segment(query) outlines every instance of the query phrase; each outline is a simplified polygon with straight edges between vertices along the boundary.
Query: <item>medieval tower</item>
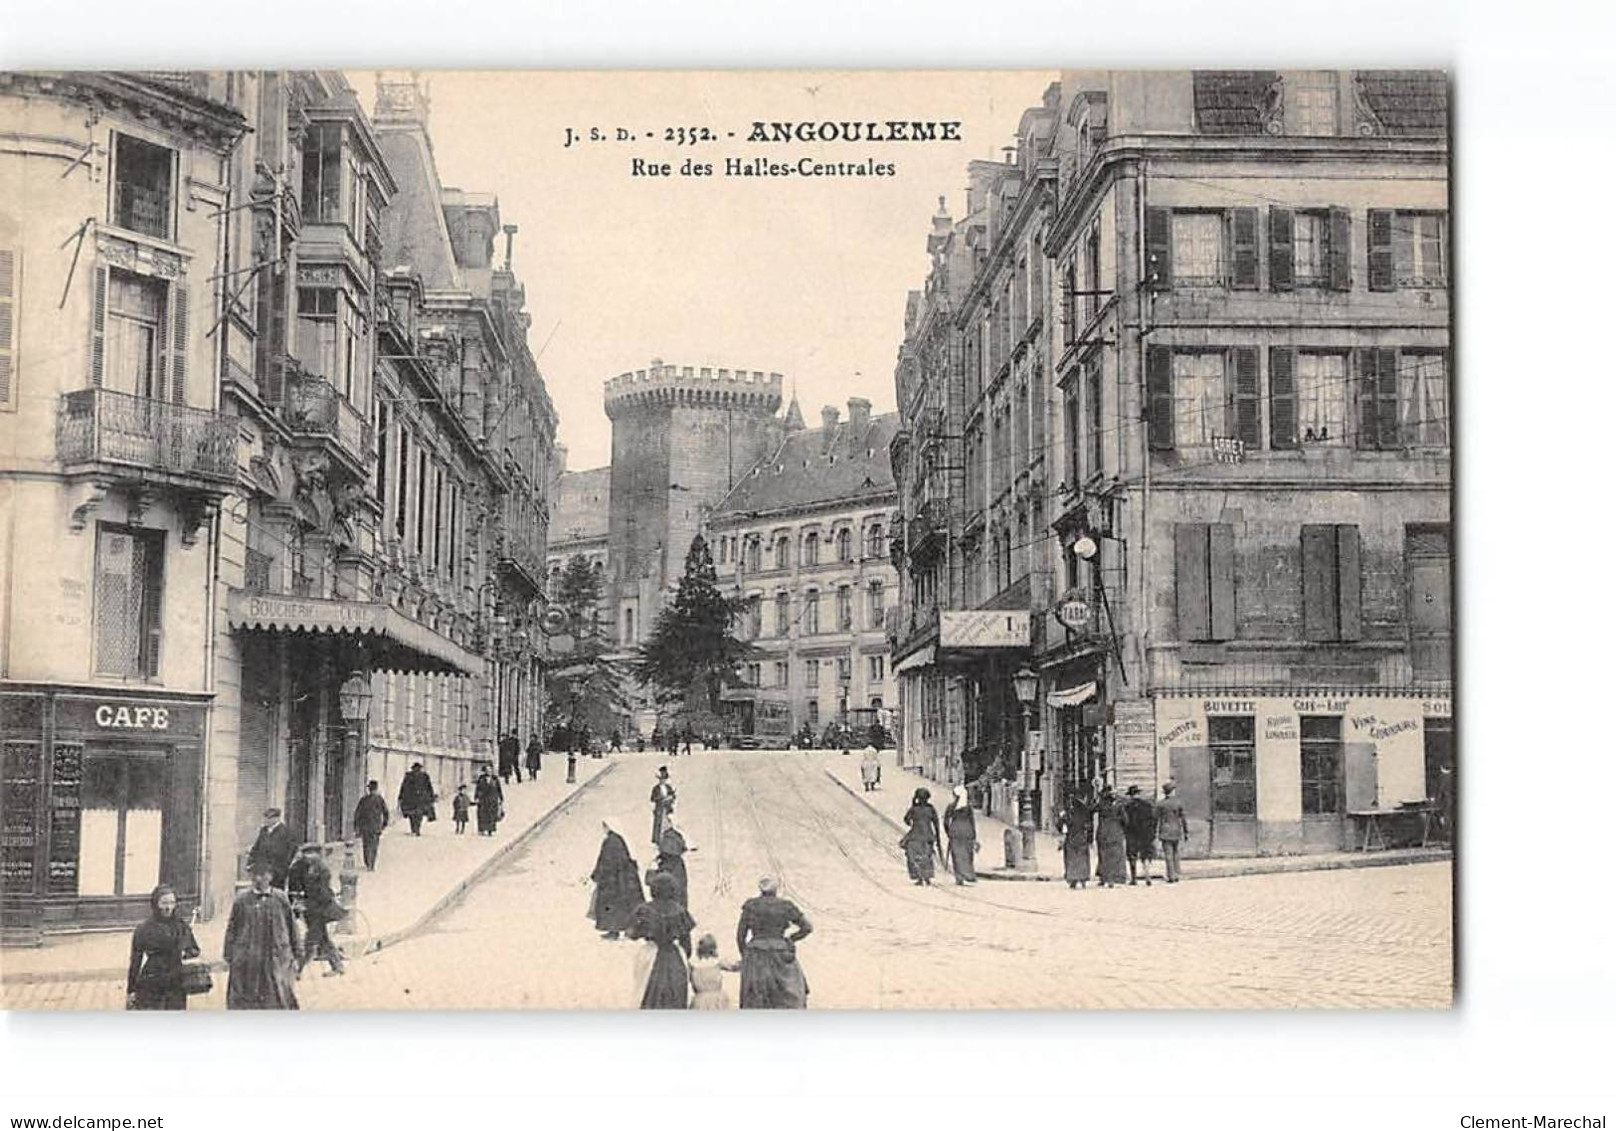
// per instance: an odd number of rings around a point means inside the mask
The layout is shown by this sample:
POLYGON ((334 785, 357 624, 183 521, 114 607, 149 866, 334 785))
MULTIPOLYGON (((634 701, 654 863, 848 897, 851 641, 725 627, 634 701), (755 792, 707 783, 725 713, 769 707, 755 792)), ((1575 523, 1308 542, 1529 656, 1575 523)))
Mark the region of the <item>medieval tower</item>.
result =
POLYGON ((664 601, 679 581, 690 544, 699 531, 705 511, 720 502, 734 483, 780 443, 786 423, 776 415, 782 403, 782 378, 779 373, 672 366, 654 358, 650 368, 621 374, 605 382, 605 408, 612 425, 606 608, 614 611, 616 640, 624 650, 638 645, 650 630, 664 601))

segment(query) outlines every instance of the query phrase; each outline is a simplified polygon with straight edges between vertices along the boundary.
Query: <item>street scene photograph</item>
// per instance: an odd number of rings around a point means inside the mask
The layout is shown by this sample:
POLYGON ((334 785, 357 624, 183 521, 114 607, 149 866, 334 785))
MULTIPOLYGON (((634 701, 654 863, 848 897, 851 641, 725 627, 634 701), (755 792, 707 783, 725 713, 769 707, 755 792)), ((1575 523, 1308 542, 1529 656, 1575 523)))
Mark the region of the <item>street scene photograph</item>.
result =
POLYGON ((1455 1003, 1460 754, 1456 738, 1450 75, 1431 69, 1046 71, 0 71, 0 1008, 13 1011, 890 1010, 1449 1010, 1455 1003))

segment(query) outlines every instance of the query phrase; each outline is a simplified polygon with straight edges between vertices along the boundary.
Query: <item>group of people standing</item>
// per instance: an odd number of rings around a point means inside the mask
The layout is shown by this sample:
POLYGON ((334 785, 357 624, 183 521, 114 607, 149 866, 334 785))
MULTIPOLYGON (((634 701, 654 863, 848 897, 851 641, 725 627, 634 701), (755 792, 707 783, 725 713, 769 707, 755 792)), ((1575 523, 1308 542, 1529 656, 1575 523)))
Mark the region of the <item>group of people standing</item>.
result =
POLYGON ((721 961, 715 936, 707 933, 691 946, 696 922, 689 912, 689 887, 684 855, 693 850, 672 820, 677 794, 663 766, 649 798, 652 806, 652 841, 658 855, 642 889, 639 868, 623 835, 624 823, 611 817, 603 820, 603 840, 591 878, 595 885, 588 913, 606 940, 627 938, 645 943, 635 965, 635 992, 640 1009, 727 1009, 730 1003, 723 979, 724 972, 740 973, 739 1005, 744 1009, 805 1009, 809 988, 796 956, 796 944, 812 932, 811 924, 794 902, 780 896, 776 879, 759 880, 759 894, 743 903, 735 940, 742 959, 737 964, 721 961))
POLYGON ((1174 782, 1164 782, 1160 801, 1143 797, 1138 786, 1129 786, 1122 798, 1107 784, 1096 794, 1082 789, 1058 818, 1057 829, 1062 838, 1064 877, 1070 888, 1085 887, 1091 878, 1090 844, 1097 851, 1097 875, 1092 875, 1103 888, 1142 881, 1150 887, 1156 842, 1160 842, 1168 884, 1180 881, 1180 847, 1189 838, 1183 803, 1176 797, 1174 782))
POLYGON ((537 733, 531 733, 524 752, 516 731, 510 730, 500 735, 497 744, 497 760, 498 777, 506 784, 510 784, 513 776, 517 784, 521 784, 523 765, 527 769, 529 780, 536 780, 541 770, 543 745, 537 733))
POLYGON ((911 881, 918 886, 930 886, 935 876, 935 863, 941 863, 952 871, 957 885, 976 884, 975 856, 979 845, 975 819, 966 788, 962 785, 955 787, 952 800, 940 818, 932 803, 929 789, 922 787, 916 790, 904 819, 907 830, 899 843, 905 853, 906 866, 911 881))

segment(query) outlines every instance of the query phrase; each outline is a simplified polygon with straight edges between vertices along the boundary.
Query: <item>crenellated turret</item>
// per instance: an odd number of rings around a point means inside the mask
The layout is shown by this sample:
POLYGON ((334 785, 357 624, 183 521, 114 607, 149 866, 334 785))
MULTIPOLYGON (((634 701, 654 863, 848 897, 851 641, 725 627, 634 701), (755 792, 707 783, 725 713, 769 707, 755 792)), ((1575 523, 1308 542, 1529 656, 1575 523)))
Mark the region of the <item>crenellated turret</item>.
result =
POLYGON ((782 405, 782 374, 740 369, 676 366, 655 359, 648 368, 620 374, 604 382, 605 409, 609 417, 615 420, 620 412, 643 406, 740 409, 758 416, 773 416, 782 405))

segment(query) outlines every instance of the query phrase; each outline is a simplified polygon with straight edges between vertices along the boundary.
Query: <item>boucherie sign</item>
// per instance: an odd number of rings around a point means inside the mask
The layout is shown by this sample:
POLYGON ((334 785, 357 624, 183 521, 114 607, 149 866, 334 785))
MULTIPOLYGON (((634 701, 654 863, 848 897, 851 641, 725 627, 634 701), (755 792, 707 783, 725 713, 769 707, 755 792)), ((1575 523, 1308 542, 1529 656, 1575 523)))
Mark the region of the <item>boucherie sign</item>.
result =
POLYGON ((165 707, 144 706, 121 704, 116 705, 103 703, 95 706, 93 716, 96 725, 103 728, 163 731, 169 729, 169 710, 165 707))

